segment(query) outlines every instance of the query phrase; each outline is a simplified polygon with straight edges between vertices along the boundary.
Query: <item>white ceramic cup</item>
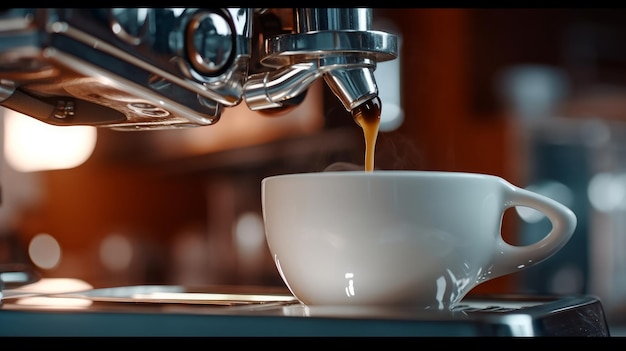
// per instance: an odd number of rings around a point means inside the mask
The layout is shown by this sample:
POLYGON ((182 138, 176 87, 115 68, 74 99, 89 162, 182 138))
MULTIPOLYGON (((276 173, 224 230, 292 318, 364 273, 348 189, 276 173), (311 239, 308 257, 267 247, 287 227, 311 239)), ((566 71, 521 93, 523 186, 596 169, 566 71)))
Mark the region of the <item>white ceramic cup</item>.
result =
POLYGON ((344 171, 279 175, 266 178, 262 180, 262 208, 268 246, 281 277, 295 297, 306 305, 365 306, 400 306, 432 310, 450 310, 475 286, 490 279, 520 271, 543 261, 558 251, 568 242, 576 226, 576 216, 569 208, 550 198, 515 186, 497 176, 455 172, 415 171, 344 171), (502 218, 506 210, 516 206, 530 207, 543 213, 551 221, 552 229, 540 241, 526 246, 511 245, 503 239, 501 231, 502 218))

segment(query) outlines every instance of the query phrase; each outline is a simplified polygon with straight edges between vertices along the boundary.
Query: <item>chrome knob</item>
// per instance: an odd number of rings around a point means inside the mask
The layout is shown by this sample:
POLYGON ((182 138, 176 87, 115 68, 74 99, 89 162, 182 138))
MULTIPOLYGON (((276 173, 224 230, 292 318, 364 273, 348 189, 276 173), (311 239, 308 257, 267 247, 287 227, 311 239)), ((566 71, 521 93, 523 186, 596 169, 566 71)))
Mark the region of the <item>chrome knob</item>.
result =
POLYGON ((192 16, 187 25, 185 35, 185 49, 190 65, 199 72, 206 75, 217 75, 223 72, 225 68, 229 67, 232 61, 235 48, 234 30, 232 26, 232 22, 226 12, 214 12, 209 10, 197 12, 192 16))

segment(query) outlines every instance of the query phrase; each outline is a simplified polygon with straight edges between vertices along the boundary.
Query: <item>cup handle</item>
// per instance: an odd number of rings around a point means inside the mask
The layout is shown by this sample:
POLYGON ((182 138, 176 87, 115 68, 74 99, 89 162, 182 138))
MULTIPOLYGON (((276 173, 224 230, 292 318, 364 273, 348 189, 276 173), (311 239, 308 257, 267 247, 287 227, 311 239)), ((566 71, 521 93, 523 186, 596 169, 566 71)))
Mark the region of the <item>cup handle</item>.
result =
POLYGON ((548 234, 538 241, 532 244, 520 246, 512 245, 506 242, 500 233, 499 240, 491 269, 487 278, 490 279, 519 271, 542 262, 560 250, 569 240, 573 234, 577 224, 576 215, 566 206, 546 196, 524 189, 515 186, 503 180, 505 187, 503 199, 504 203, 503 212, 512 207, 519 206, 530 207, 543 213, 551 221, 552 229, 548 234))

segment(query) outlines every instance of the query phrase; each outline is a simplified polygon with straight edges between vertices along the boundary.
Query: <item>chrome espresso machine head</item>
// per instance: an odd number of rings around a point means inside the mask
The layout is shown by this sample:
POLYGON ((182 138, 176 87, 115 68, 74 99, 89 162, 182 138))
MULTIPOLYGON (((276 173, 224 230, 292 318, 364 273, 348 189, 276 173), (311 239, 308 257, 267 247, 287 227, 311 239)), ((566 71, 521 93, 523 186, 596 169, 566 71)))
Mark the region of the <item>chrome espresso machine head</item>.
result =
POLYGON ((323 78, 348 111, 379 94, 373 73, 378 62, 394 59, 397 55, 397 39, 393 34, 372 30, 372 8, 311 8, 277 9, 229 8, 214 9, 188 8, 93 8, 65 9, 10 8, 0 10, 0 105, 54 125, 87 125, 123 130, 150 130, 211 125, 218 121, 224 109, 245 102, 251 110, 278 108, 297 101, 316 79, 323 78), (254 28, 255 20, 274 11, 289 11, 293 22, 290 31, 283 27, 264 32, 265 28, 254 28), (253 73, 251 67, 256 64, 263 69, 253 73), (258 44, 259 53, 253 52, 254 44, 258 44))

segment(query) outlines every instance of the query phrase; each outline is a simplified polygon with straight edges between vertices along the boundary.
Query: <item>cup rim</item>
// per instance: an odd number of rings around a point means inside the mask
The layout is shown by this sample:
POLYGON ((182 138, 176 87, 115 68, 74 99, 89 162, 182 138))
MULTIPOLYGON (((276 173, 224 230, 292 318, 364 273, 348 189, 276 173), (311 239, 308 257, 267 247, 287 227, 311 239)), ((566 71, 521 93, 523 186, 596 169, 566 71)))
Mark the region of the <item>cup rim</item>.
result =
POLYGON ((440 178, 444 177, 471 178, 483 178, 504 179, 496 175, 476 172, 454 171, 438 171, 416 170, 375 170, 371 172, 351 170, 349 171, 338 171, 291 173, 280 174, 268 176, 263 178, 262 182, 264 182, 275 179, 298 178, 317 178, 321 177, 328 178, 356 177, 361 178, 374 178, 397 177, 436 177, 440 178))

